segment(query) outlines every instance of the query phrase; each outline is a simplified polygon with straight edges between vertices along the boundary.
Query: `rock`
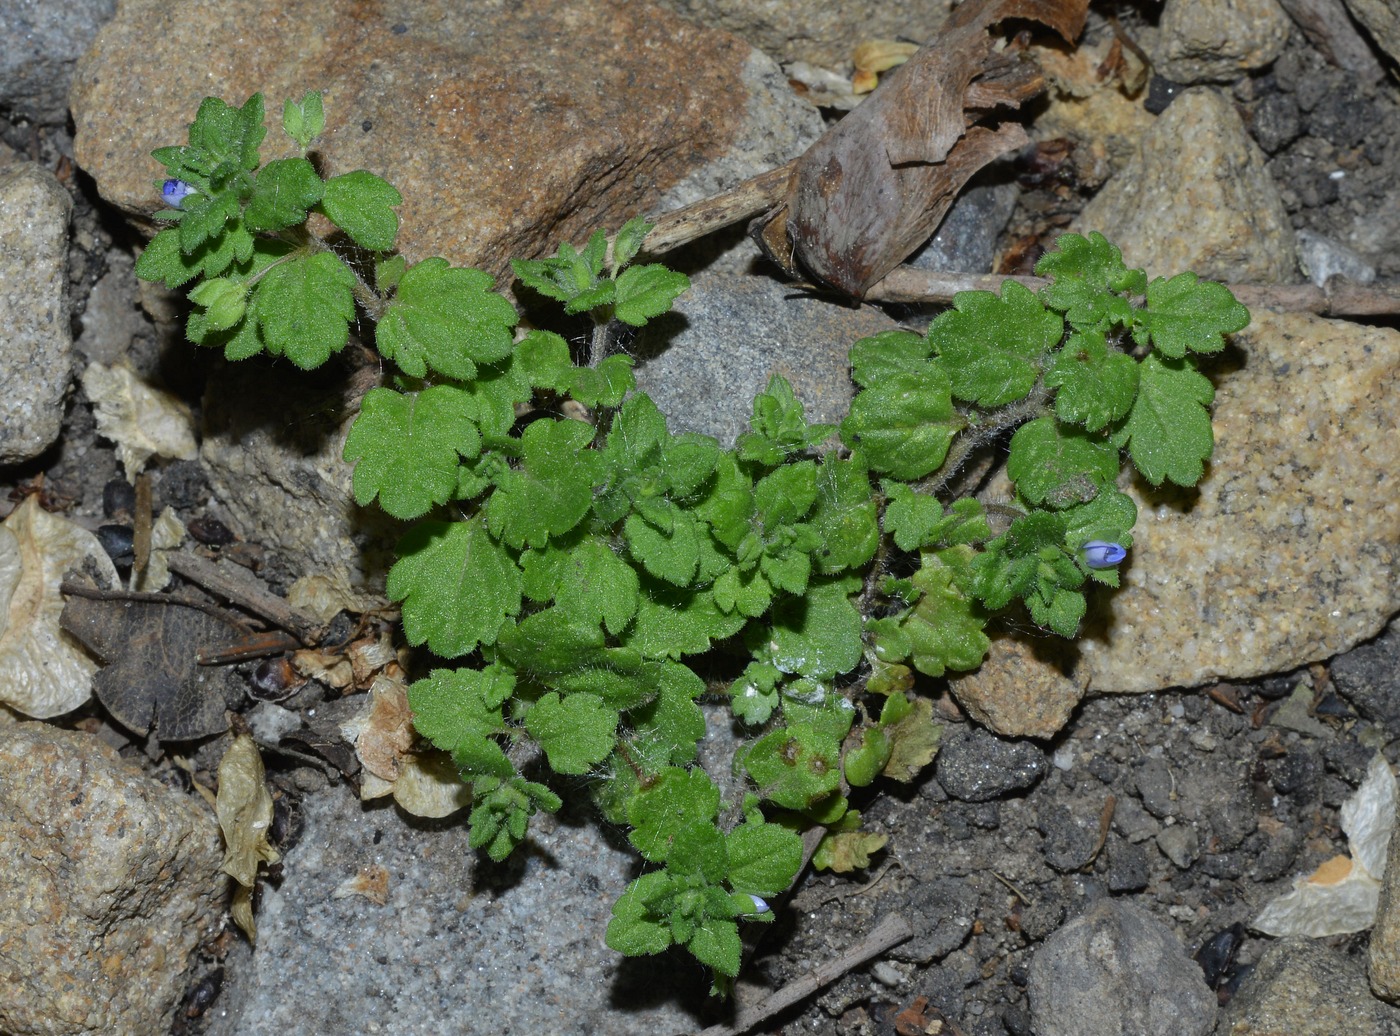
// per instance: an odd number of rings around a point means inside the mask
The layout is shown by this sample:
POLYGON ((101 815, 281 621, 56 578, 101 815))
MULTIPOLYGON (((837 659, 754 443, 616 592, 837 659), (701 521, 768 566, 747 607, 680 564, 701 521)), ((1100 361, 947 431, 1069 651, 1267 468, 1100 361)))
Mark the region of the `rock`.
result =
POLYGON ((445 1031, 640 1036, 690 1031, 707 995, 709 978, 678 954, 628 960, 604 945, 602 937, 613 903, 636 873, 636 854, 607 835, 584 811, 558 819, 536 815, 527 844, 501 866, 468 849, 462 822, 425 822, 389 808, 362 807, 352 789, 341 785, 303 798, 306 830, 283 860, 283 881, 261 889, 256 950, 239 947, 216 1010, 210 1012, 207 1036, 285 1033, 432 1033, 445 1031), (335 898, 334 889, 368 865, 379 865, 390 874, 384 907, 358 896, 335 898))
POLYGON ((57 439, 63 415, 63 401, 69 385, 72 344, 68 290, 68 222, 72 207, 71 198, 48 171, 26 161, 0 169, 0 323, 6 331, 0 338, 0 369, 5 372, 6 390, 0 397, 0 465, 20 463, 38 456, 57 439))
POLYGON ((1199 836, 1193 825, 1176 824, 1165 828, 1157 835, 1157 844, 1162 853, 1180 870, 1186 870, 1197 860, 1200 854, 1199 836))
POLYGON ((1400 60, 1400 12, 1394 3, 1387 0, 1346 0, 1346 5, 1353 17, 1365 27, 1377 45, 1393 60, 1400 60))
POLYGON ((1304 274, 1319 287, 1324 286, 1331 277, 1339 276, 1358 284, 1371 284, 1376 278, 1376 269, 1355 251, 1323 235, 1300 229, 1297 236, 1299 247, 1299 265, 1304 274))
POLYGON ((937 781, 951 797, 968 802, 983 802, 1030 788, 1040 781, 1046 773, 1047 765, 1044 753, 1034 743, 1005 741, 979 728, 971 727, 945 736, 936 759, 937 781))
MULTIPOLYGON (((403 8, 368 8, 354 0, 192 0, 175 11, 161 0, 125 2, 78 67, 72 97, 77 162, 95 179, 101 195, 140 221, 162 206, 151 184, 161 170, 148 156, 154 147, 183 143, 183 130, 207 94, 238 104, 255 92, 264 93, 272 127, 264 144, 264 161, 295 149, 277 125, 282 101, 317 88, 325 93, 327 128, 316 148, 329 175, 364 168, 388 179, 402 192, 400 249, 412 261, 434 254, 500 274, 509 260, 553 251, 560 240, 582 241, 594 228, 612 228, 656 204, 663 191, 742 141, 754 144, 753 122, 782 126, 752 95, 772 81, 773 64, 727 33, 703 29, 651 5, 585 0, 472 5, 433 0, 403 8), (266 46, 289 33, 306 45, 266 46)), ((788 92, 785 111, 795 119, 811 118, 810 110, 788 92)))
POLYGON ((107 254, 108 271, 93 286, 81 319, 82 330, 75 343, 77 349, 90 360, 110 366, 129 354, 134 339, 145 332, 149 325, 139 308, 132 304, 139 291, 130 252, 114 249, 107 254))
POLYGON ((1004 736, 1043 735, 1044 715, 1019 712, 1027 680, 1055 681, 1102 693, 1132 693, 1268 675, 1336 655, 1377 633, 1400 606, 1400 592, 1390 575, 1400 540, 1400 513, 1395 512, 1390 482, 1400 463, 1400 441, 1389 431, 1397 425, 1400 372, 1390 359, 1400 350, 1400 333, 1314 317, 1258 311, 1251 327, 1234 338, 1244 355, 1243 367, 1220 374, 1213 418, 1216 446, 1207 476, 1194 494, 1156 491, 1136 481, 1123 483, 1140 510, 1121 591, 1094 597, 1083 637, 1076 646, 1078 662, 1053 666, 997 641, 982 668, 951 683, 958 700, 1004 736), (1312 401, 1299 406, 1299 385, 1317 386, 1312 401), (1337 505, 1319 513, 1317 501, 1333 501, 1337 505))
POLYGON ((1041 1036, 1200 1036, 1212 1031, 1217 1010, 1215 995, 1207 988, 1200 968, 1190 959, 1172 930, 1142 909, 1124 901, 1104 899, 1054 933, 1036 953, 1031 963, 1028 990, 1034 1032, 1041 1036))
POLYGON ((1144 847, 1115 837, 1110 837, 1107 848, 1108 866, 1107 883, 1109 890, 1116 893, 1141 891, 1147 886, 1150 875, 1149 861, 1144 847))
POLYGON ((7 861, 5 882, 0 882, 0 961, 0 1031, 11 1033, 80 1034, 169 1032, 193 951, 221 924, 226 880, 219 872, 223 846, 214 816, 195 798, 178 792, 132 768, 98 738, 37 723, 0 726, 0 856, 7 861))
POLYGON ((1251 976, 1244 982, 1222 1016, 1220 1031, 1235 1036, 1341 1036, 1386 1036, 1389 1032, 1384 1005, 1372 998, 1358 960, 1350 959, 1317 941, 1291 936, 1266 947, 1251 976))
POLYGON ((1099 845, 1097 816, 1087 817, 1061 804, 1041 808, 1036 825, 1044 837, 1042 849, 1046 863, 1054 870, 1063 873, 1075 872, 1089 864, 1095 857, 1099 845))
POLYGON ((1085 692, 1082 683, 1070 677, 1078 656, 1072 644, 1055 638, 1025 638, 1003 630, 992 633, 989 660, 978 670, 965 674, 949 674, 949 682, 958 701, 974 719, 999 733, 1019 737, 1050 738, 1064 727, 1085 692))
POLYGON ((1400 653, 1400 626, 1392 623, 1376 638, 1334 659, 1329 668, 1329 674, 1338 693, 1354 705, 1363 717, 1383 727, 1391 738, 1400 736, 1400 670, 1396 666, 1395 659, 1400 653))
POLYGON ((924 964, 941 959, 963 944, 972 930, 977 913, 978 896, 976 888, 967 879, 949 878, 936 878, 915 883, 900 910, 917 931, 913 938, 893 948, 888 955, 898 960, 924 964))
POLYGON ((1368 954, 1368 971, 1371 988, 1377 996, 1393 1003, 1400 1002, 1400 837, 1396 837, 1393 829, 1389 841, 1374 927, 1371 932, 1368 954))
POLYGON ((76 63, 96 35, 100 26, 112 17, 116 0, 74 0, 62 3, 45 3, 28 0, 0 0, 0 22, 6 30, 0 34, 0 105, 28 120, 41 125, 63 127, 67 118, 67 96, 76 63))
POLYGON ((863 41, 883 38, 925 41, 934 36, 946 17, 946 5, 897 0, 873 4, 851 0, 675 0, 660 0, 664 5, 696 21, 732 32, 784 63, 800 61, 849 72, 854 47, 863 41))
POLYGON ((382 592, 384 578, 393 560, 391 549, 404 527, 374 506, 360 508, 354 501, 351 483, 353 467, 343 459, 344 442, 359 399, 368 386, 353 378, 346 380, 338 363, 311 373, 294 371, 286 364, 260 359, 227 365, 209 380, 203 407, 204 433, 200 454, 222 518, 241 537, 270 546, 282 555, 295 575, 318 574, 353 592, 382 592))
POLYGON ((1291 20, 1276 0, 1168 0, 1160 18, 1157 44, 1152 53, 1156 70, 1168 79, 1181 83, 1230 82, 1248 72, 1266 67, 1280 55, 1288 38, 1291 20))
MULTIPOLYGON (((1019 192, 1015 184, 1007 179, 997 183, 989 177, 987 182, 975 182, 959 194, 932 238, 904 262, 915 268, 951 272, 986 273, 992 270, 998 237, 1004 229, 1015 207, 1019 192)), ((992 172, 1006 173, 992 166, 992 172)))
POLYGON ((1182 93, 1141 139, 1136 157, 1089 202, 1071 229, 1083 234, 1096 229, 1120 246, 1128 266, 1145 268, 1150 276, 1170 276, 1189 269, 1206 278, 1243 282, 1285 282, 1295 277, 1296 251, 1292 226, 1257 145, 1251 141, 1238 114, 1226 98, 1212 88, 1195 88, 1182 93))
POLYGON ((637 372, 638 385, 659 405, 673 431, 695 431, 716 436, 726 446, 748 428, 754 396, 763 391, 774 372, 790 380, 810 422, 838 422, 845 416, 853 391, 846 357, 850 346, 863 337, 896 328, 897 323, 872 306, 858 309, 809 295, 795 293, 786 285, 762 277, 701 271, 692 279, 692 289, 678 300, 672 315, 648 325, 629 348, 642 360, 637 372))

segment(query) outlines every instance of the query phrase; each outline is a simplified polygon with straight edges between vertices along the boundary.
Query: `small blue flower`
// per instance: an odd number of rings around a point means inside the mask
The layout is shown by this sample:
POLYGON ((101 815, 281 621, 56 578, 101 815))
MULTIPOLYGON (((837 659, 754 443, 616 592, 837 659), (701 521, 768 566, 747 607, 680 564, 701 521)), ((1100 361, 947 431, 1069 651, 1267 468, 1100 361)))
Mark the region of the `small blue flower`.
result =
POLYGON ((1111 567, 1123 561, 1127 553, 1127 549, 1118 543, 1094 540, 1083 544, 1082 551, 1084 560, 1088 567, 1095 569, 1099 569, 1111 567))
POLYGON ((165 202, 172 207, 177 208, 181 207, 183 200, 190 195, 196 192, 194 187, 188 183, 179 179, 170 178, 164 181, 162 185, 162 196, 165 202))
POLYGON ((754 913, 763 913, 769 910, 769 906, 763 899, 756 895, 749 894, 749 898, 753 901, 754 907, 754 913))

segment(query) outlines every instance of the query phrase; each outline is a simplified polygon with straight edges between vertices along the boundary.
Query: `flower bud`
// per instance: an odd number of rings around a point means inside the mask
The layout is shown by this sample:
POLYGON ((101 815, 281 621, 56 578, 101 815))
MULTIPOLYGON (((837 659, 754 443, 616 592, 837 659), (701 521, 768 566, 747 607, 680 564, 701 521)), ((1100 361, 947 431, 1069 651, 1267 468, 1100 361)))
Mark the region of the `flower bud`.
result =
POLYGON ((162 197, 167 204, 175 208, 180 208, 184 199, 195 192, 195 188, 187 182, 174 178, 164 180, 162 187, 162 197))
POLYGON ((1085 543, 1081 549, 1085 563, 1089 568, 1098 569, 1111 567, 1123 561, 1127 553, 1127 549, 1118 543, 1094 540, 1085 543))

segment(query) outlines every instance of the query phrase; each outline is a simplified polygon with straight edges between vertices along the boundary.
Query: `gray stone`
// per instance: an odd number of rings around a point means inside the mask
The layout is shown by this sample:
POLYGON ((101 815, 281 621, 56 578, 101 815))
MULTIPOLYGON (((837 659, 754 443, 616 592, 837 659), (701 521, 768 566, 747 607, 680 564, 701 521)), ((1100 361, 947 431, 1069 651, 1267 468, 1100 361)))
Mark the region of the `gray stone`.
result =
POLYGON ((128 251, 113 249, 107 255, 108 270, 93 286, 81 319, 81 331, 75 343, 76 349, 90 360, 110 366, 129 354, 133 340, 148 329, 149 323, 134 302, 139 292, 138 282, 133 271, 133 261, 128 251))
POLYGON ((1134 780, 1139 798, 1150 813, 1159 818, 1165 818, 1177 812, 1176 797, 1176 785, 1169 766, 1161 756, 1151 756, 1141 761, 1135 768, 1134 780))
POLYGON ((1150 276, 1170 276, 1189 269, 1206 278, 1234 281, 1287 282, 1295 278, 1296 248, 1291 224, 1258 146, 1251 141, 1235 108, 1222 94, 1212 88, 1195 88, 1182 93, 1141 139, 1136 157, 1090 201, 1071 228, 1079 233, 1099 230, 1119 246, 1129 267, 1144 267, 1150 276))
POLYGON ((1116 893, 1140 891, 1146 887, 1150 876, 1149 863, 1146 850, 1142 846, 1114 837, 1109 840, 1107 849, 1108 863, 1107 885, 1110 891, 1116 893))
POLYGON ((1078 871, 1093 860, 1099 846, 1098 833, 1098 816, 1088 817, 1061 804, 1041 808, 1036 824, 1044 837, 1042 849, 1047 864, 1053 869, 1062 873, 1078 871))
POLYGON ((197 797, 180 793, 133 768, 98 738, 36 722, 0 727, 0 859, 7 861, 0 889, 0 1032, 54 1036, 169 1032, 193 953, 222 923, 226 880, 219 872, 223 844, 213 814, 197 797))
POLYGON ((801 293, 767 278, 702 271, 692 279, 692 290, 676 301, 675 314, 649 324, 630 347, 639 357, 638 384, 667 415, 671 430, 697 431, 712 435, 727 445, 748 428, 754 395, 764 390, 772 373, 782 374, 791 383, 811 422, 838 422, 845 415, 852 393, 846 357, 850 346, 860 338, 897 327, 896 323, 873 306, 858 309, 801 293))
POLYGON ((1356 20, 1364 26, 1375 42, 1391 59, 1400 61, 1400 8, 1391 0, 1346 0, 1347 6, 1356 20))
POLYGON ((0 369, 5 372, 6 391, 0 395, 0 464, 12 464, 35 458, 57 439, 63 414, 63 400, 69 386, 72 345, 67 277, 68 267, 68 222, 72 206, 70 197, 49 172, 32 163, 20 163, 0 169, 0 327, 0 369))
POLYGON ((1215 1024, 1216 996, 1207 988, 1200 968, 1192 961, 1171 929, 1142 909, 1124 901, 1104 899, 1054 933, 1036 953, 1031 963, 1028 990, 1034 1033, 1043 1036, 1206 1036, 1215 1024))
POLYGON ((1162 852, 1179 870, 1187 870, 1200 856, 1200 840, 1194 825, 1176 824, 1163 829, 1157 836, 1157 845, 1162 852))
POLYGON ((1329 667, 1329 674, 1338 693, 1352 704, 1363 717, 1385 728, 1391 738, 1400 737, 1400 664, 1400 626, 1392 623, 1377 637, 1334 659, 1329 667))
POLYGON ((1027 670, 1046 672, 1062 687, 1106 693, 1141 693, 1171 686, 1196 686, 1222 679, 1251 679, 1327 659, 1376 634, 1400 607, 1400 589, 1392 578, 1394 556, 1400 551, 1400 514, 1394 507, 1393 477, 1400 468, 1400 438, 1390 432, 1400 423, 1400 371, 1392 360, 1400 349, 1400 334, 1389 329, 1258 310, 1250 327, 1234 337, 1245 363, 1219 375, 1213 418, 1216 445, 1207 475, 1193 494, 1154 490, 1135 480, 1122 483, 1140 510, 1130 559, 1118 593, 1094 598, 1074 663, 1043 662, 1028 650, 1010 655, 996 642, 980 670, 951 682, 959 701, 995 720, 993 729, 1011 736, 1041 729, 1039 713, 1025 719, 1013 704, 1023 700, 1027 670), (1304 407, 1296 401, 1302 383, 1327 387, 1304 407), (1323 515, 1317 501, 1334 502, 1323 515))
MULTIPOLYGON (((67 120, 67 95, 75 64, 96 35, 100 26, 112 17, 117 0, 65 0, 59 3, 42 0, 0 0, 0 72, 0 105, 37 124, 61 127, 67 120)), ((135 91, 136 84, 127 83, 135 91)))
POLYGON ((1235 1036, 1341 1036, 1388 1036, 1390 1029, 1387 1024, 1385 1006, 1371 996, 1360 961, 1350 959, 1317 941, 1297 937, 1278 940, 1266 948, 1249 979, 1242 985, 1222 1016, 1220 1031, 1235 1036))
POLYGON ((1158 39, 1152 54, 1157 72, 1176 83, 1229 82, 1250 71, 1262 68, 1278 57, 1287 41, 1292 21, 1275 0, 1167 0, 1160 19, 1158 39))
POLYGON ((669 955, 628 960, 605 946, 602 938, 613 903, 636 872, 636 857, 584 817, 534 817, 528 843, 501 866, 468 848, 465 813, 434 823, 407 817, 392 806, 363 804, 343 785, 303 799, 306 826, 299 843, 284 856, 282 883, 263 887, 258 913, 259 939, 250 959, 240 951, 207 1032, 208 1036, 284 1033, 380 1033, 495 1032, 633 1036, 700 1029, 692 1009, 704 1003, 708 982, 694 964, 669 955), (337 898, 337 887, 371 864, 388 871, 387 902, 382 907, 358 896, 337 898))
POLYGON ((1297 102, 1291 94, 1280 92, 1267 94, 1254 109, 1250 127, 1254 138, 1264 152, 1271 155, 1280 150, 1298 136, 1301 131, 1301 123, 1297 102))
POLYGON ((998 238, 1014 210, 1019 191, 1013 182, 975 183, 959 195, 929 242, 905 261, 908 265, 921 269, 949 272, 991 273, 998 238))
POLYGON ((915 929, 915 937, 890 950, 890 955, 896 959, 922 964, 941 959, 964 943, 972 929, 977 911, 978 894, 973 884, 966 879, 950 878, 935 878, 917 883, 908 894, 901 911, 915 929))
POLYGON ((939 784, 954 798, 969 802, 982 802, 1028 789, 1040 781, 1046 773, 1047 765, 1044 752, 1031 742, 1003 740, 980 728, 972 727, 945 736, 936 759, 936 773, 939 784))

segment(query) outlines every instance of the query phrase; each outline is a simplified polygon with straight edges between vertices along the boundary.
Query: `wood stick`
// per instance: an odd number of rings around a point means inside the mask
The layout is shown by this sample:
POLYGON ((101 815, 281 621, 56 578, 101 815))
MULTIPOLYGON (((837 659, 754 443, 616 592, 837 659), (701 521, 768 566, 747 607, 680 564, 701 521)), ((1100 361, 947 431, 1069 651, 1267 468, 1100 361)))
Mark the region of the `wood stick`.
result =
POLYGON ((659 216, 644 241, 643 247, 646 252, 656 254, 668 251, 765 211, 782 199, 785 195, 795 160, 740 183, 729 190, 659 216))
MULTIPOLYGON (((1400 282, 1388 281, 1364 285, 1334 278, 1324 288, 1311 284, 1226 284, 1237 299, 1249 308, 1266 308, 1284 312, 1308 312, 1326 316, 1373 316, 1400 313, 1400 282)), ((1048 283, 1047 279, 1030 276, 979 275, 926 271, 902 265, 872 287, 866 296, 866 301, 947 304, 958 291, 977 290, 998 292, 1004 280, 1013 279, 1035 292, 1048 283)))
POLYGON ((236 569, 226 569, 197 555, 186 552, 170 552, 166 559, 171 570, 226 599, 266 619, 278 627, 293 632, 305 644, 315 643, 322 630, 321 623, 291 608, 286 601, 256 584, 250 576, 240 578, 236 569))
POLYGON ((867 937, 841 954, 781 988, 760 1003, 741 1012, 733 1024, 712 1026, 702 1031, 699 1036, 739 1036, 765 1020, 796 1004, 825 986, 913 935, 913 928, 899 913, 885 916, 867 937))

